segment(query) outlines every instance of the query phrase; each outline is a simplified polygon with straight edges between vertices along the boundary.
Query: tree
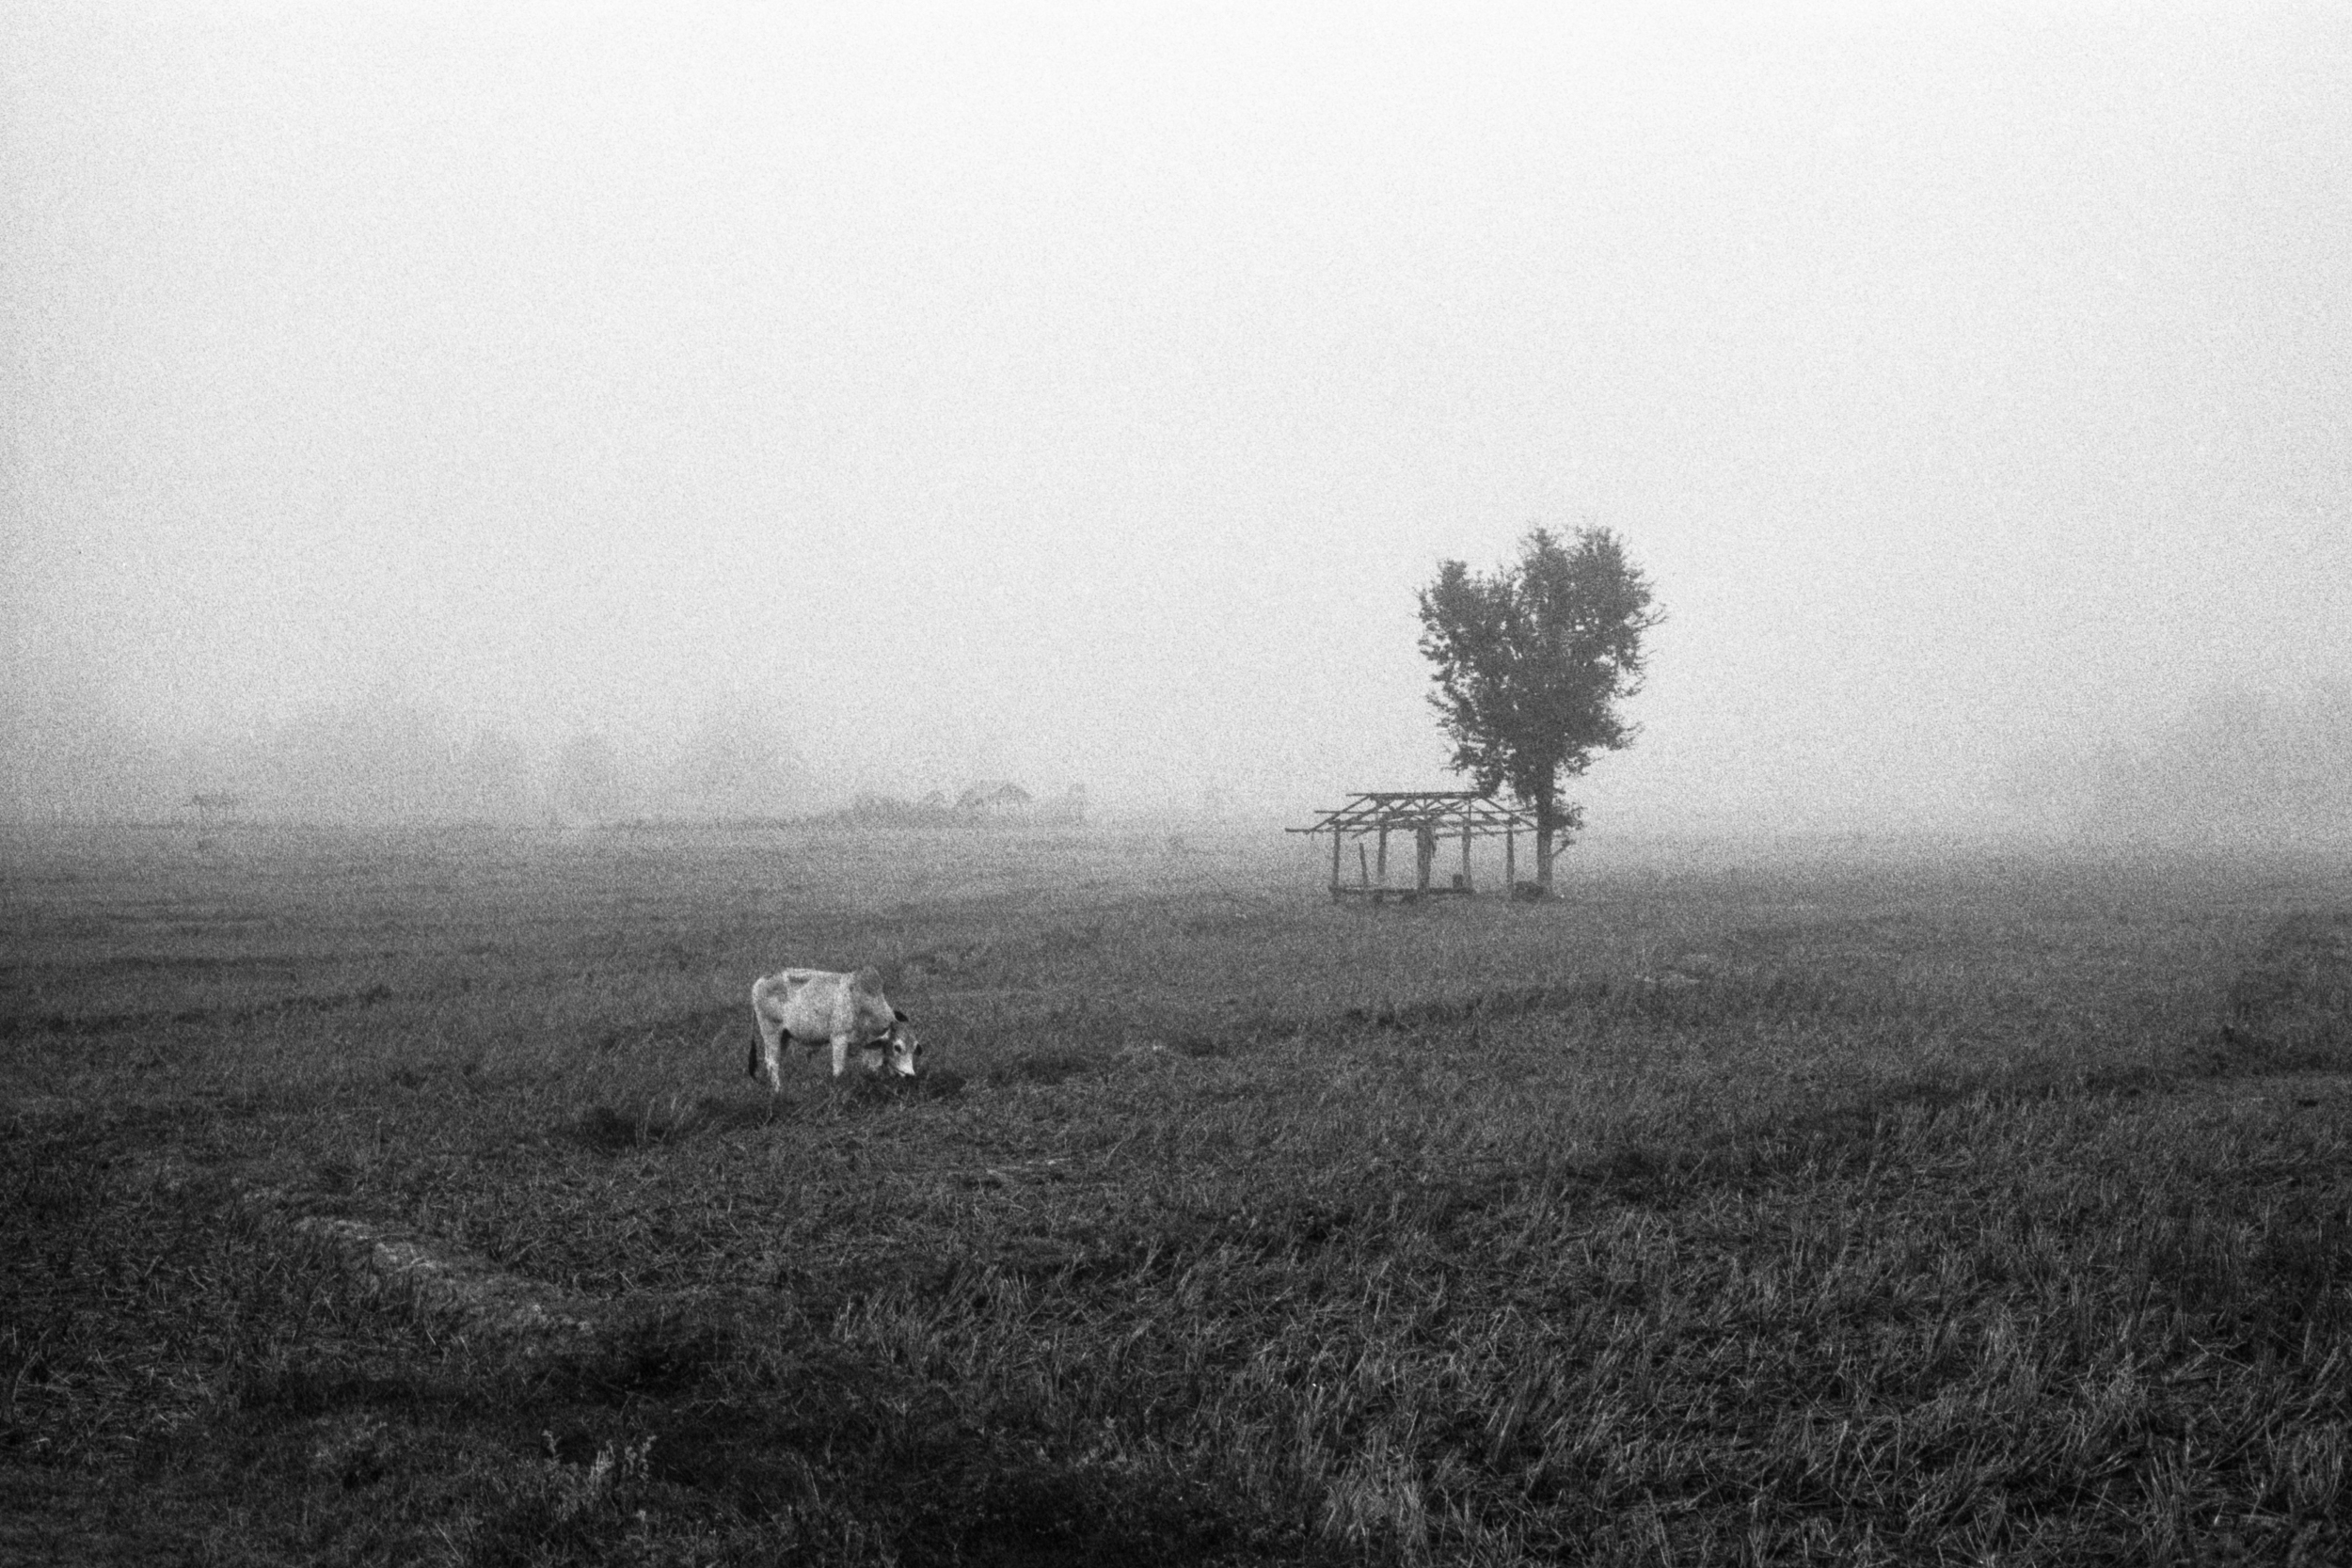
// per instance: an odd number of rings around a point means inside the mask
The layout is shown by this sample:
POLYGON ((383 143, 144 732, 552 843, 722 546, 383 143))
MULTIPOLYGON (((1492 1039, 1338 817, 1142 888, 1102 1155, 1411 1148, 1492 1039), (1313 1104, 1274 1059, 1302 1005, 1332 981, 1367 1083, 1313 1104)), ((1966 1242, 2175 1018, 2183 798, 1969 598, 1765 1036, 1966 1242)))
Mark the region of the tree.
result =
POLYGON ((1435 581, 1419 593, 1422 653, 1435 664, 1433 703, 1456 748, 1450 765, 1487 794, 1503 787, 1535 813, 1537 881, 1542 896, 1549 896, 1555 842, 1581 828, 1581 807, 1562 805, 1561 781, 1582 775, 1597 752, 1625 748, 1639 731, 1617 712, 1618 700, 1638 693, 1644 667, 1643 635, 1662 621, 1646 578, 1628 560, 1622 541, 1607 528, 1583 528, 1566 544, 1539 527, 1524 537, 1518 562, 1489 576, 1472 575, 1461 561, 1443 561, 1435 581))

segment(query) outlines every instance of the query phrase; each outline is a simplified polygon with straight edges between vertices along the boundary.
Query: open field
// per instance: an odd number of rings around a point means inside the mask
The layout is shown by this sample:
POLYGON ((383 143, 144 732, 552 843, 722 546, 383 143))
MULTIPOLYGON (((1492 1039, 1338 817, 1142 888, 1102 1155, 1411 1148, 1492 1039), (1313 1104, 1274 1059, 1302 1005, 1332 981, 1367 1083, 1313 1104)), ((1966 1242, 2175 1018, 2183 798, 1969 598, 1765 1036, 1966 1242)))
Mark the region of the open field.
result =
POLYGON ((0 1560, 120 1562, 2352 1561, 2352 857, 1661 847, 1572 850, 1557 906, 1330 907, 1313 846, 1268 835, 974 832, 887 838, 788 831, 376 836, 234 830, 21 835, 6 841, 0 1000, 0 1560), (751 977, 785 963, 878 964, 928 1042, 924 1082, 833 1085, 802 1057, 780 1104, 744 1076, 751 977))

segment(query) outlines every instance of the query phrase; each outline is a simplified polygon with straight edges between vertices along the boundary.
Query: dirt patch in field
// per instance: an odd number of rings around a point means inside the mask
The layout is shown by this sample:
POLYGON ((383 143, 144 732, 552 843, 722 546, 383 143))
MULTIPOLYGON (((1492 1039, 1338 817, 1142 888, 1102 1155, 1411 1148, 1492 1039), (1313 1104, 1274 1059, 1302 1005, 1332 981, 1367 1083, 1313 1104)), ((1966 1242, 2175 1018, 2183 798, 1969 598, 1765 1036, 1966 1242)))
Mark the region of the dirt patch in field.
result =
POLYGON ((282 1225, 294 1234, 325 1242, 353 1269, 385 1292, 406 1293, 427 1307, 457 1318, 469 1329, 507 1336, 577 1338, 605 1333, 643 1316, 646 1304, 603 1302, 570 1296, 500 1269, 484 1259, 435 1241, 410 1227, 391 1222, 332 1217, 308 1212, 304 1196, 277 1188, 256 1188, 244 1195, 243 1204, 258 1217, 282 1225))

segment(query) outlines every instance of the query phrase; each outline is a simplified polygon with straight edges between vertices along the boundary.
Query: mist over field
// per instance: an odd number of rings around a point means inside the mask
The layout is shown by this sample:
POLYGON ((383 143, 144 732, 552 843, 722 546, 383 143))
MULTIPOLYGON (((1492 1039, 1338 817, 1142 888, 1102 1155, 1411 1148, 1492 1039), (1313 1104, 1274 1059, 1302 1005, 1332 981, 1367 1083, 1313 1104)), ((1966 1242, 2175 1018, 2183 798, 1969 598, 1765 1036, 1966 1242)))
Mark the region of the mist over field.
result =
POLYGON ((1497 8, 1466 18, 1396 8, 159 6, 0 6, 0 816, 167 820, 203 793, 255 817, 405 821, 787 816, 1005 780, 1112 811, 1224 804, 1295 817, 1348 789, 1447 785, 1412 599, 1444 557, 1494 567, 1530 525, 1617 529, 1663 605, 1636 743, 1573 787, 1597 832, 1952 830, 2156 834, 2341 832, 2352 815, 2352 24, 2339 7, 1497 8))
POLYGON ((1425 6, 0 0, 0 1562, 946 1563, 2352 1562, 2352 8, 2110 1, 1425 6), (1444 725, 1542 798, 1537 819, 1339 809, 1350 792, 1460 787, 1444 725), (1553 800, 1529 731, 1610 742, 1553 800), (1595 691, 1639 667, 1622 715, 1595 691))

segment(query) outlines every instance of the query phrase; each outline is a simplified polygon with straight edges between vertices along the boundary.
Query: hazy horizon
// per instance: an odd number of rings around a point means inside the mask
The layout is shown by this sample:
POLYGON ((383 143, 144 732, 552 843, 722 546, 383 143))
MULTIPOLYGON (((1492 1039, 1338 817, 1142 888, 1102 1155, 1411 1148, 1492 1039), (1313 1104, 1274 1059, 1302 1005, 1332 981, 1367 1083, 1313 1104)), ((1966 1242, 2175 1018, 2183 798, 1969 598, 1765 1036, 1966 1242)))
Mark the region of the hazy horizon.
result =
POLYGON ((1015 778, 1042 797, 1081 784, 1103 808, 1207 797, 1300 815, 1352 789, 1453 785, 1415 639, 1414 593, 1448 556, 1491 569, 1533 525, 1616 529, 1663 606, 1635 742, 1575 787, 1597 830, 1962 828, 2135 815, 2343 822, 2352 801, 2352 18, 2333 7, 1497 8, 1460 17, 1380 8, 466 8, 445 5, 32 6, 0 2, 0 492, 3 815, 150 815, 198 789, 246 790, 338 816, 542 813, 559 769, 607 747, 613 777, 665 810, 758 813, 1015 778))

